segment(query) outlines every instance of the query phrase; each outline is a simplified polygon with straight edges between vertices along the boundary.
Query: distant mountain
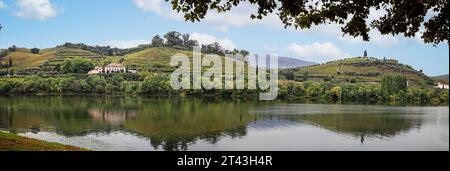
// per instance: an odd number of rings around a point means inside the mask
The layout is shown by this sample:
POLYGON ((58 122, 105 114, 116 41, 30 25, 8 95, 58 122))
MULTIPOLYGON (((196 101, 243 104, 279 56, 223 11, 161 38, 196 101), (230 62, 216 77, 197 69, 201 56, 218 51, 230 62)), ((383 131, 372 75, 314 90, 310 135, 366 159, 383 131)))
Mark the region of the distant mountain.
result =
POLYGON ((279 67, 282 68, 293 68, 309 66, 316 65, 317 63, 306 61, 298 59, 291 58, 287 57, 279 57, 279 67))
MULTIPOLYGON (((298 59, 287 57, 278 57, 278 68, 285 69, 303 67, 317 65, 317 63, 315 63, 298 59)), ((265 65, 260 65, 261 67, 265 67, 269 65, 272 69, 274 67, 270 66, 270 61, 269 57, 266 58, 267 64, 265 65)), ((251 61, 249 62, 251 66, 256 66, 256 62, 255 61, 251 61)))
POLYGON ((448 75, 444 75, 432 77, 432 79, 436 81, 437 82, 439 82, 447 84, 449 83, 449 75, 447 74, 448 75))

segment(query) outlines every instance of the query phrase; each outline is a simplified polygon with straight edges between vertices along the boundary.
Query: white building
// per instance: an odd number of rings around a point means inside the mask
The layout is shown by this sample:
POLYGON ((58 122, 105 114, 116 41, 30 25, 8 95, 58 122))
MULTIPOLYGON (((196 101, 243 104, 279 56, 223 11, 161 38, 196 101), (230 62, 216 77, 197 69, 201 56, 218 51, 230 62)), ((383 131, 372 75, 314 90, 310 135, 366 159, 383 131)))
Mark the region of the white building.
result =
POLYGON ((92 74, 109 73, 125 73, 127 72, 132 73, 136 73, 136 71, 134 70, 127 70, 125 66, 123 64, 115 63, 111 63, 103 68, 101 67, 95 67, 95 69, 90 71, 88 74, 92 74))
POLYGON ((88 74, 99 74, 103 72, 103 69, 100 67, 96 66, 94 69, 94 70, 89 71, 88 74))
POLYGON ((438 83, 437 84, 435 87, 435 88, 442 89, 447 89, 448 90, 449 89, 449 85, 448 84, 438 83))

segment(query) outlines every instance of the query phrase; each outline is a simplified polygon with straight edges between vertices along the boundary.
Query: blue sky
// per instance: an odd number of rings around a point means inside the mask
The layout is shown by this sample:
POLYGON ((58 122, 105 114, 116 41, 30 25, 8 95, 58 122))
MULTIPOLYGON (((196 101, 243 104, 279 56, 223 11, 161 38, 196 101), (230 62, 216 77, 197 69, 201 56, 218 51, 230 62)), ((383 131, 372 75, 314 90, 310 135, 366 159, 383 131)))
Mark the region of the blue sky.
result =
MULTIPOLYGON (((4 27, 0 34, 0 48, 6 48, 10 46, 47 48, 56 46, 65 42, 84 43, 92 45, 109 45, 117 47, 131 47, 143 43, 148 43, 155 34, 161 35, 172 30, 191 34, 193 38, 202 43, 210 43, 217 41, 227 48, 247 49, 253 53, 264 54, 270 53, 317 62, 322 62, 346 57, 361 56, 364 50, 368 50, 369 56, 381 58, 385 57, 397 59, 401 62, 422 70, 429 75, 449 74, 449 48, 446 42, 435 47, 431 44, 425 44, 418 38, 405 38, 401 36, 387 36, 381 35, 376 31, 371 32, 372 41, 363 43, 360 38, 342 37, 339 26, 334 24, 314 27, 308 30, 284 29, 276 15, 271 15, 260 21, 253 21, 249 19, 249 14, 257 9, 247 3, 226 14, 218 14, 212 11, 201 23, 192 23, 183 21, 181 14, 177 14, 170 9, 169 4, 162 0, 75 0, 0 0, 0 22, 4 27)), ((382 15, 380 11, 372 10, 370 18, 376 18, 382 15)))

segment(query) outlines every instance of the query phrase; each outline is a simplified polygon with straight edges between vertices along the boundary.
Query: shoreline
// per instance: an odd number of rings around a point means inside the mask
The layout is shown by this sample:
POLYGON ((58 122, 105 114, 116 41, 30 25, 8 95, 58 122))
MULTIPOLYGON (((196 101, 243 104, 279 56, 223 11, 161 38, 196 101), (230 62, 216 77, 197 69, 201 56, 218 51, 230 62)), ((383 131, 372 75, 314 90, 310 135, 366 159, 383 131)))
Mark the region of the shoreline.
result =
POLYGON ((433 104, 416 104, 412 103, 390 102, 392 103, 384 102, 386 103, 378 102, 379 103, 361 102, 346 101, 336 102, 329 102, 312 98, 307 98, 281 99, 277 99, 270 101, 262 101, 251 98, 229 97, 218 97, 210 95, 200 96, 192 96, 170 95, 151 95, 123 94, 119 93, 115 94, 107 94, 85 93, 27 93, 25 94, 0 94, 0 97, 8 98, 11 97, 83 97, 106 98, 136 98, 159 99, 169 99, 173 98, 190 99, 206 99, 213 100, 211 99, 220 100, 236 101, 257 102, 282 102, 290 104, 307 104, 330 105, 357 105, 380 106, 403 107, 445 107, 450 105, 448 104, 441 104, 437 105, 433 104))
POLYGON ((6 132, 2 131, 0 131, 0 151, 90 151, 90 150, 78 147, 51 142, 44 141, 25 137, 6 132))

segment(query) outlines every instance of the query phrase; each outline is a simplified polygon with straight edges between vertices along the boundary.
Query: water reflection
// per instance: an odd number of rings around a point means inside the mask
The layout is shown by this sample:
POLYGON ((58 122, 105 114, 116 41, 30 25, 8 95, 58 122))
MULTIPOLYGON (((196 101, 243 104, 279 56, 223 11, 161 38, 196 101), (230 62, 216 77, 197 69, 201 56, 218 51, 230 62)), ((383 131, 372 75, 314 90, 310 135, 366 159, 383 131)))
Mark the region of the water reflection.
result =
MULTIPOLYGON (((448 129, 448 108, 418 108, 367 106, 317 105, 288 105, 272 103, 258 103, 223 101, 218 102, 202 99, 159 99, 133 98, 105 97, 0 97, 0 128, 17 133, 27 133, 53 132, 66 138, 77 137, 86 137, 98 134, 113 136, 115 132, 119 131, 147 140, 153 149, 160 149, 168 151, 181 150, 188 150, 200 141, 213 145, 220 145, 222 140, 243 140, 249 137, 249 129, 257 130, 261 133, 274 131, 278 134, 282 134, 293 127, 313 127, 340 135, 359 139, 364 144, 367 139, 391 139, 407 133, 414 129, 419 129, 427 122, 433 122, 448 129), (430 119, 428 114, 439 116, 442 120, 430 119)), ((297 141, 293 138, 279 141, 297 141)), ((448 130, 447 137, 445 141, 448 145, 448 130)))

